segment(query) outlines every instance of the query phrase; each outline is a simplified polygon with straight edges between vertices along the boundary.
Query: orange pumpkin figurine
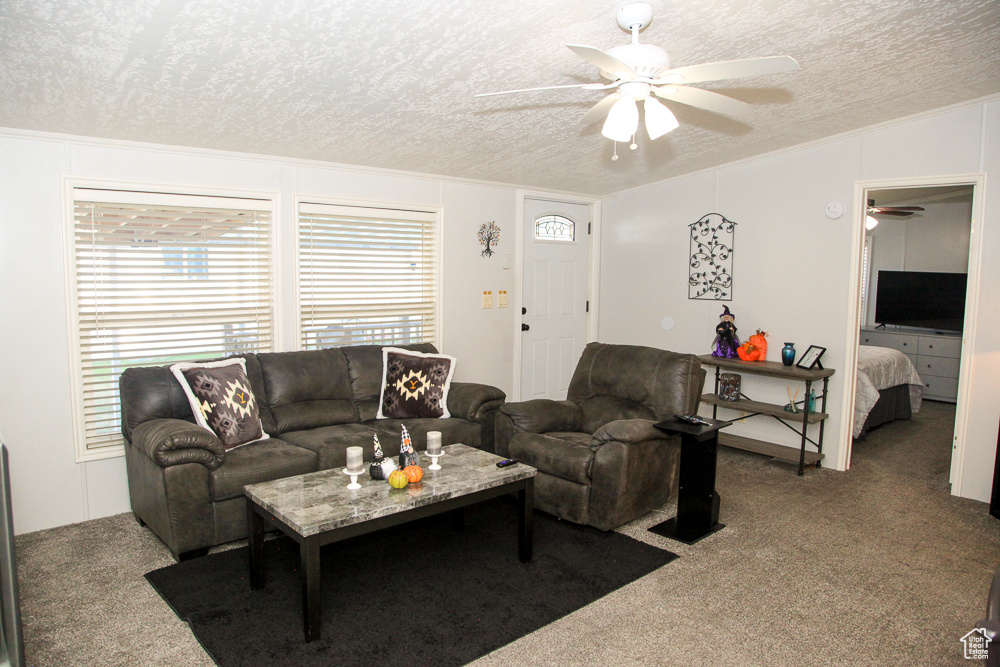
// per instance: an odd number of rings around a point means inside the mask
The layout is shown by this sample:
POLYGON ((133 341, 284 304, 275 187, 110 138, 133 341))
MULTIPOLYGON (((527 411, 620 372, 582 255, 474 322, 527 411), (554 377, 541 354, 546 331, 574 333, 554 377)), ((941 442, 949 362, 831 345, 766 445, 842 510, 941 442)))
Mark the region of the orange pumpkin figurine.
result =
POLYGON ((423 476, 423 471, 421 467, 417 465, 410 465, 403 468, 403 472, 407 476, 409 483, 415 483, 420 481, 423 476))
POLYGON ((756 334, 750 336, 749 339, 737 348, 737 354, 740 359, 746 361, 764 361, 766 356, 767 347, 767 343, 766 339, 767 333, 758 329, 756 334))

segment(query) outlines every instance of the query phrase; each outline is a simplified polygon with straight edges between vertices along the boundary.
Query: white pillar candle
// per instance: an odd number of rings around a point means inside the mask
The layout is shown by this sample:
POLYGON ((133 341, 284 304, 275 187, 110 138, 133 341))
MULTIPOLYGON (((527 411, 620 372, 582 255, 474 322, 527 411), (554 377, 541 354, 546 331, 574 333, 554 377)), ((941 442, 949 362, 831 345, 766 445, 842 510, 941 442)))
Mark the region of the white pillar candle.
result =
POLYGON ((427 434, 427 455, 436 454, 440 454, 442 450, 442 436, 441 432, 435 431, 429 431, 427 434))
POLYGON ((359 472, 363 470, 363 448, 359 446, 349 446, 346 451, 347 457, 347 469, 352 472, 357 471, 359 472))

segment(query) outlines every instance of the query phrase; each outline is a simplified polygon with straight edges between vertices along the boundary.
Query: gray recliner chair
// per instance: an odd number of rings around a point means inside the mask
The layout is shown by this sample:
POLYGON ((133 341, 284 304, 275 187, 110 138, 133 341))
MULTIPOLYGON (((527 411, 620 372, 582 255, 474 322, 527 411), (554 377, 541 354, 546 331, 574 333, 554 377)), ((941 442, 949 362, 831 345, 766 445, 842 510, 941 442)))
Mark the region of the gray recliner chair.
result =
POLYGON ((696 356, 647 347, 593 343, 586 346, 569 386, 566 401, 540 399, 502 405, 495 421, 496 454, 517 459, 538 469, 535 485, 535 507, 572 522, 609 530, 634 519, 665 503, 675 491, 680 449, 679 437, 658 430, 653 425, 678 413, 695 413, 706 376, 696 356))

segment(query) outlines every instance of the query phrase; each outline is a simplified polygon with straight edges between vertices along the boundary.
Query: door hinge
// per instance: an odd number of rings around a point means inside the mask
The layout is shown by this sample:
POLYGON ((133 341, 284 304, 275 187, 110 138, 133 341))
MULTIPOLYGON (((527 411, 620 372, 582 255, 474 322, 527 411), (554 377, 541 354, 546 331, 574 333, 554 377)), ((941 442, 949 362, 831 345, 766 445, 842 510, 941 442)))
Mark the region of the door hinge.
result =
POLYGON ((592 230, 592 223, 590 222, 588 222, 588 235, 591 234, 592 230))
POLYGON ((586 303, 586 311, 584 311, 589 313, 589 300, 587 300, 586 303))

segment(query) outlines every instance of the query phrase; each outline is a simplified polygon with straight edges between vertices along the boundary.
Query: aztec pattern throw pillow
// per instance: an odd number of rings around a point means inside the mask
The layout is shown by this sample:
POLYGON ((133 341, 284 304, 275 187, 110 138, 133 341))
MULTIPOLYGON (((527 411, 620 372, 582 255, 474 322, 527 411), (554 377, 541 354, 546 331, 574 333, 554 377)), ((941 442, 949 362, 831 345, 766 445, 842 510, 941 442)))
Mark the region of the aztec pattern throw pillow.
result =
POLYGON ((216 433, 226 450, 270 437, 263 430, 257 403, 246 375, 245 361, 241 357, 222 361, 199 363, 179 363, 171 365, 171 371, 185 391, 197 424, 216 433))
POLYGON ((447 397, 456 362, 455 357, 439 354, 428 354, 396 348, 386 347, 383 351, 383 373, 379 409, 376 418, 448 418, 447 397))

